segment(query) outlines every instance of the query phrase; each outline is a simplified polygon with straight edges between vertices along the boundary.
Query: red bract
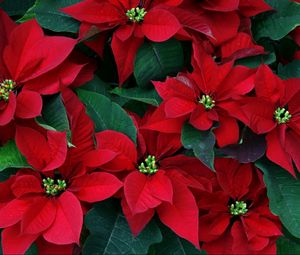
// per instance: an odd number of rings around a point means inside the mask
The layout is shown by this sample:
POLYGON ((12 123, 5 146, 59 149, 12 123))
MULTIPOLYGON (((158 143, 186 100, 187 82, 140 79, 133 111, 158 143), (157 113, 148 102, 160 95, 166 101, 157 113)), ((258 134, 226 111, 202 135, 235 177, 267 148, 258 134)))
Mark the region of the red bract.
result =
MULTIPOLYGON (((79 244, 79 240, 83 221, 83 212, 81 201, 90 203, 107 199, 120 189, 122 184, 116 177, 108 173, 103 173, 97 172, 88 174, 84 166, 81 161, 83 155, 94 148, 93 141, 93 124, 86 114, 83 106, 74 94, 70 91, 64 91, 64 99, 71 124, 72 138, 72 143, 75 147, 68 150, 66 159, 61 167, 61 162, 54 164, 46 164, 49 170, 54 170, 44 174, 27 169, 20 170, 16 175, 12 176, 6 181, 0 184, 1 188, 0 201, 0 228, 5 228, 2 232, 2 245, 4 254, 23 254, 28 248, 37 238, 42 237, 47 241, 54 244, 62 245, 75 243, 79 244)), ((51 140, 45 141, 41 138, 41 145, 40 150, 37 150, 38 143, 29 147, 25 154, 28 161, 33 163, 32 165, 34 169, 38 163, 42 162, 45 156, 44 144, 48 143, 51 152, 51 145, 56 144, 51 140)), ((26 132, 31 133, 30 128, 26 128, 26 132)), ((22 144, 22 148, 26 147, 22 144)))
POLYGON ((224 62, 238 59, 243 58, 250 56, 256 56, 254 55, 264 54, 264 50, 263 46, 255 45, 250 35, 246 33, 242 32, 239 32, 234 38, 228 41, 221 45, 221 53, 222 61, 224 62))
MULTIPOLYGON (((265 186, 262 179, 262 175, 253 165, 249 164, 242 165, 238 161, 231 159, 218 159, 215 161, 216 177, 216 181, 213 190, 201 193, 199 197, 198 203, 200 211, 199 226, 199 236, 200 240, 203 244, 202 248, 210 254, 276 254, 276 240, 281 234, 281 226, 278 218, 272 214, 269 209, 265 186)), ((201 171, 197 174, 201 175, 201 171)))
POLYGON ((247 18, 272 9, 269 5, 268 5, 262 0, 249 1, 247 0, 208 0, 202 1, 192 0, 188 0, 183 3, 184 8, 195 14, 202 17, 202 18, 210 29, 213 36, 209 37, 210 41, 216 46, 220 46, 225 42, 235 37, 240 29, 241 24, 242 26, 242 21, 245 17, 247 18))
POLYGON ((40 26, 33 20, 17 25, 0 9, 0 31, 1 35, 0 46, 0 126, 4 125, 10 122, 14 118, 26 119, 35 117, 40 114, 42 106, 42 100, 40 94, 53 94, 59 92, 62 88, 71 84, 76 78, 86 64, 78 64, 70 59, 68 57, 76 44, 77 40, 65 37, 53 36, 45 36, 40 26))
POLYGON ((288 171, 293 175, 295 175, 294 170, 293 161, 298 169, 300 169, 300 155, 297 149, 300 143, 300 108, 299 104, 300 100, 300 94, 299 79, 293 78, 295 79, 282 80, 274 74, 266 65, 262 65, 257 72, 255 82, 255 87, 256 97, 246 100, 244 105, 242 108, 247 118, 246 124, 257 134, 266 134, 267 146, 266 156, 272 161, 279 165, 288 171))
POLYGON ((205 0, 200 4, 202 8, 213 11, 224 12, 226 12, 238 10, 242 15, 249 17, 254 16, 262 12, 266 11, 271 10, 270 6, 266 4, 264 0, 255 0, 250 2, 247 0, 205 0))
POLYGON ((93 0, 87 0, 63 9, 63 11, 83 23, 81 29, 85 31, 93 24, 101 31, 105 31, 115 29, 112 39, 112 48, 118 68, 119 82, 122 85, 133 71, 133 62, 137 51, 139 47, 143 42, 144 35, 151 41, 160 42, 165 41, 169 39, 178 32, 181 26, 177 18, 164 7, 172 5, 179 5, 181 1, 176 0, 166 1, 142 1, 136 0, 132 1, 128 0, 123 1, 103 0, 105 1, 93 0), (126 47, 126 51, 122 50, 126 47))
MULTIPOLYGON (((161 114, 161 119, 178 119, 182 124, 187 119, 196 128, 202 130, 207 130, 211 128, 214 122, 219 122, 219 127, 214 130, 219 146, 223 146, 237 142, 239 138, 239 128, 236 118, 243 118, 239 109, 238 100, 253 89, 254 85, 254 70, 241 66, 234 67, 232 62, 222 65, 217 65, 210 56, 207 55, 202 48, 194 47, 194 53, 195 59, 193 65, 195 70, 190 74, 180 74, 175 78, 169 78, 164 82, 153 82, 158 93, 163 98, 163 102, 159 107, 157 111, 161 114)), ((145 127, 146 128, 167 131, 166 127, 162 127, 158 118, 149 122, 145 127)))
POLYGON ((72 255, 77 254, 73 251, 76 249, 76 245, 75 244, 63 245, 56 245, 52 243, 50 243, 46 241, 42 238, 39 238, 36 242, 36 243, 38 250, 38 254, 41 255, 64 255, 72 255))
MULTIPOLYGON (((192 189, 203 189, 203 183, 189 176, 188 172, 197 169, 200 164, 198 160, 194 158, 190 158, 183 155, 172 156, 181 146, 179 134, 166 134, 150 131, 140 130, 138 137, 139 142, 138 151, 130 139, 123 134, 113 131, 104 131, 96 134, 99 155, 95 152, 88 154, 86 159, 95 158, 94 164, 90 167, 98 167, 110 171, 117 172, 124 180, 124 191, 122 195, 122 203, 123 211, 134 234, 137 235, 151 219, 156 211, 162 222, 170 228, 178 235, 186 239, 198 247, 198 211, 192 191, 192 189), (107 160, 110 156, 110 162, 103 162, 100 156, 103 150, 107 151, 107 160)), ((147 113, 145 118, 148 118, 147 113)))

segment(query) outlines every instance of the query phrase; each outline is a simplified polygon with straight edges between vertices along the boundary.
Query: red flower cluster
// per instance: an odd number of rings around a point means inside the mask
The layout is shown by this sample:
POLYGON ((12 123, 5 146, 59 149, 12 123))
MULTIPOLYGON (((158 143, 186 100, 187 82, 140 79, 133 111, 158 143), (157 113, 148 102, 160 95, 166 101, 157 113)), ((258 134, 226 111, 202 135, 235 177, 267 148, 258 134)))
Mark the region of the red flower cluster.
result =
POLYGON ((85 202, 91 203, 104 200, 111 196, 124 185, 112 174, 98 172, 92 173, 88 171, 81 159, 86 153, 93 150, 93 123, 86 114, 83 106, 75 95, 70 91, 65 91, 63 94, 68 116, 72 121, 71 126, 73 148, 67 149, 65 133, 49 131, 45 134, 29 127, 17 127, 16 140, 19 148, 35 171, 31 169, 23 169, 6 181, 0 184, 1 189, 0 202, 0 227, 5 228, 2 233, 2 245, 4 254, 23 254, 35 240, 39 238, 39 242, 47 242, 57 245, 71 245, 79 242, 83 221, 83 214, 86 209, 85 202))
POLYGON ((215 163, 216 174, 213 187, 199 195, 198 205, 200 210, 199 227, 200 230, 199 239, 204 242, 203 247, 209 254, 276 254, 276 239, 281 233, 279 220, 270 211, 268 207, 268 200, 266 196, 266 190, 262 180, 262 174, 250 164, 240 165, 237 161, 230 159, 217 159, 215 163))
POLYGON ((33 118, 40 115, 42 107, 42 100, 41 95, 50 95, 58 92, 63 88, 77 82, 83 83, 88 80, 80 80, 80 73, 84 68, 87 63, 79 63, 71 54, 78 40, 65 37, 53 36, 45 36, 42 30, 35 20, 29 21, 18 26, 0 9, 0 30, 2 35, 0 45, 0 125, 2 126, 7 124, 15 118, 26 119, 33 118))
POLYGON ((81 36, 85 38, 93 26, 99 31, 97 40, 86 43, 101 55, 105 41, 104 38, 108 36, 108 32, 113 30, 112 42, 111 46, 118 69, 119 79, 121 86, 133 71, 133 64, 136 53, 139 47, 143 42, 145 37, 150 40, 156 42, 166 41, 175 35, 177 39, 185 40, 189 40, 200 35, 205 35, 212 44, 219 45, 227 41, 223 49, 223 58, 227 58, 232 54, 239 55, 239 57, 263 53, 262 47, 258 47, 253 44, 250 37, 243 30, 248 29, 242 27, 242 19, 249 23, 249 17, 271 9, 263 0, 256 0, 254 4, 246 0, 220 1, 204 1, 202 4, 195 0, 124 0, 120 1, 104 0, 86 0, 72 6, 64 8, 63 11, 81 22, 81 36), (220 30, 220 23, 224 18, 227 22, 222 24, 222 30, 220 30), (232 51, 232 47, 238 45, 240 46, 232 51), (238 32, 241 25, 241 33, 238 32))
MULTIPOLYGON (((204 249, 209 254, 276 254, 276 240, 282 235, 280 219, 271 212, 262 173, 253 163, 242 164, 235 159, 218 157, 212 161, 215 172, 205 166, 198 158, 190 156, 189 148, 183 148, 182 132, 184 125, 189 124, 197 131, 211 131, 216 140, 216 149, 242 144, 244 130, 250 129, 266 143, 266 157, 296 177, 295 167, 300 171, 300 156, 298 149, 300 142, 300 93, 299 78, 281 79, 268 66, 263 64, 256 68, 237 65, 235 61, 242 58, 265 54, 264 48, 252 41, 250 17, 273 9, 262 0, 86 0, 59 10, 80 22, 80 31, 77 39, 59 35, 47 35, 34 18, 18 25, 0 8, 0 149, 9 140, 13 140, 20 154, 16 157, 26 160, 28 167, 19 169, 0 184, 0 223, 3 254, 24 254, 32 244, 36 244, 40 254, 71 254, 82 247, 82 232, 85 216, 94 203, 113 197, 120 201, 123 213, 134 236, 138 235, 155 216, 178 236, 188 241, 198 249, 204 249), (118 73, 119 85, 123 85, 134 72, 134 61, 138 50, 145 41, 164 42, 172 38, 191 43, 191 64, 174 77, 152 82, 163 103, 156 107, 147 107, 140 116, 128 109, 122 112, 137 132, 136 143, 123 133, 112 130, 97 129, 96 123, 105 124, 98 114, 93 114, 79 99, 73 89, 85 84, 91 80, 97 67, 96 61, 82 54, 81 46, 88 52, 86 45, 102 57, 105 44, 110 43, 118 73), (60 131, 39 121, 50 95, 59 94, 70 130, 60 131)), ((299 28, 290 34, 299 45, 299 28)), ((131 87, 135 84, 125 84, 131 87)))

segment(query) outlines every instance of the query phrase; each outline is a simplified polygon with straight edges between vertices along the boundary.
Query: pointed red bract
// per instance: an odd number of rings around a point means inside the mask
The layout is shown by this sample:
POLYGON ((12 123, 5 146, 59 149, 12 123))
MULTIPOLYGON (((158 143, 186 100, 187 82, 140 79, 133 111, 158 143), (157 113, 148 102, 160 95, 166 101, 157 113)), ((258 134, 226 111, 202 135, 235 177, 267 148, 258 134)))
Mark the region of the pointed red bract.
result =
POLYGON ((36 170, 43 171, 48 171, 53 170, 61 166, 65 162, 67 152, 67 148, 66 133, 62 132, 51 131, 47 131, 46 136, 30 128, 18 126, 16 133, 16 142, 18 147, 22 154, 26 157, 29 164, 33 166, 36 170))
POLYGON ((71 192, 66 191, 57 199, 56 216, 53 223, 50 228, 43 233, 43 237, 49 242, 57 244, 66 244, 75 243, 79 244, 80 235, 83 221, 83 214, 82 209, 78 200, 71 192))
POLYGON ((123 186, 122 182, 118 180, 115 176, 105 173, 99 173, 95 172, 97 173, 92 173, 84 176, 78 179, 73 182, 70 188, 75 190, 76 197, 82 201, 90 202, 95 202, 104 200, 110 197, 115 194, 117 190, 118 190, 123 186))
POLYGON ((169 203, 165 202, 160 205, 157 209, 158 215, 162 222, 170 228, 181 237, 187 239, 197 247, 199 248, 198 233, 198 210, 197 205, 195 199, 192 194, 187 187, 179 182, 173 180, 172 183, 174 195, 173 203, 169 203))
POLYGON ((19 225, 14 225, 14 226, 7 228, 3 230, 1 235, 2 239, 2 244, 3 254, 24 254, 35 240, 36 240, 38 236, 36 233, 35 235, 25 234, 21 233, 19 225))

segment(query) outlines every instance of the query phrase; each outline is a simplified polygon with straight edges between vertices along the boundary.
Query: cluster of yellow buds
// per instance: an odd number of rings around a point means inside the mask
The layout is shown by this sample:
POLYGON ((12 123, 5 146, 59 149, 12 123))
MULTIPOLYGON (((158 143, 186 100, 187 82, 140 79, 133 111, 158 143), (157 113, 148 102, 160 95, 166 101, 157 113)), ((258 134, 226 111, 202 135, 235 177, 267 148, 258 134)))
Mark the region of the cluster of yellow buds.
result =
POLYGON ((140 172, 146 174, 153 174, 157 172, 158 170, 158 168, 156 164, 156 160, 155 156, 153 156, 149 155, 145 160, 145 163, 143 162, 140 164, 139 169, 140 172))
POLYGON ((135 22, 139 22, 143 21, 144 17, 145 16, 147 12, 146 13, 145 8, 141 8, 137 7, 131 9, 126 12, 126 15, 130 21, 135 22))
POLYGON ((215 105, 215 101, 208 95, 202 95, 202 96, 201 100, 200 98, 198 102, 202 104, 204 105, 202 106, 204 106, 206 110, 208 110, 212 109, 215 105))
POLYGON ((1 100, 8 101, 9 99, 10 92, 14 90, 16 86, 16 82, 12 81, 14 80, 8 79, 3 80, 0 84, 0 102, 1 100))
POLYGON ((66 189, 66 182, 63 180, 59 180, 61 179, 56 180, 56 184, 54 179, 47 177, 49 178, 43 179, 43 185, 45 189, 45 193, 48 195, 54 196, 58 195, 58 194, 66 189))

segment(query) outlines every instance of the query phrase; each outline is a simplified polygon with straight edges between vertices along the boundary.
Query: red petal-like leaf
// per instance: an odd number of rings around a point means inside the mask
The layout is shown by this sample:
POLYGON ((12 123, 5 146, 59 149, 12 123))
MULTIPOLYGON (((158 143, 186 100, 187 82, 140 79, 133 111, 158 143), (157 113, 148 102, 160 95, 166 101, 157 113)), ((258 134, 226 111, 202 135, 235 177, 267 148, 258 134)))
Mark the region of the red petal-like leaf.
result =
POLYGON ((81 206, 79 201, 71 192, 66 191, 60 195, 60 196, 57 200, 57 211, 55 219, 53 223, 49 229, 45 233, 44 231, 43 237, 49 242, 56 244, 68 244, 75 243, 79 244, 80 235, 82 227, 83 221, 83 214, 81 206))
POLYGON ((17 117, 25 119, 33 118, 41 114, 42 106, 43 102, 41 96, 36 92, 27 90, 23 90, 18 94, 17 99, 16 111, 15 113, 17 117))
POLYGON ((22 220, 21 227, 22 233, 31 234, 39 234, 43 232, 45 230, 50 227, 54 220, 56 215, 56 201, 52 199, 49 199, 45 197, 40 197, 34 201, 24 215, 22 220))
POLYGON ((122 182, 112 174, 106 173, 95 172, 84 176, 82 176, 72 182, 70 189, 79 190, 75 194, 80 201, 92 202, 96 202, 104 200, 110 197, 116 193, 122 186, 122 182))
POLYGON ((14 226, 7 228, 2 231, 2 244, 3 254, 25 254, 25 253, 34 241, 38 238, 39 234, 30 235, 26 234, 22 234, 20 231, 20 226, 18 225, 14 225, 14 226))
POLYGON ((167 10, 159 9, 153 9, 146 14, 142 25, 142 30, 145 36, 150 40, 156 42, 161 42, 165 41, 169 39, 177 33, 181 27, 180 23, 179 22, 175 16, 168 11, 167 10))
POLYGON ((176 181, 172 181, 174 193, 173 194, 173 204, 163 202, 157 209, 158 214, 161 221, 170 228, 178 235, 183 238, 189 241, 199 248, 198 227, 198 208, 194 197, 189 189, 184 185, 176 181))

